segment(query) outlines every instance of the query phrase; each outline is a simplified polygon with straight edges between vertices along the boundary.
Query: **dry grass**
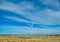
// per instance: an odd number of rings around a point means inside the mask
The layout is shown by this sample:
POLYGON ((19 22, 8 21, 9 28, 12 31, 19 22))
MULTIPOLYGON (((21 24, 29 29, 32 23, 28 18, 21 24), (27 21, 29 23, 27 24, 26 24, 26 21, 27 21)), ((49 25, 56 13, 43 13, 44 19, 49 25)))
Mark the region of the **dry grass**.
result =
POLYGON ((0 42, 60 42, 60 36, 0 36, 0 42))

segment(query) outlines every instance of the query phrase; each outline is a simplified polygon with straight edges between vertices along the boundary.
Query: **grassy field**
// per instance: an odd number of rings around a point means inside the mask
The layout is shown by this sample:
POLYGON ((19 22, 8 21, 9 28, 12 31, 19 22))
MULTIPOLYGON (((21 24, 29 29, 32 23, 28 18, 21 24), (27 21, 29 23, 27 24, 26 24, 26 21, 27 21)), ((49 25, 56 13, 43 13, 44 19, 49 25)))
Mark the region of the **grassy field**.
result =
POLYGON ((57 36, 57 35, 53 36, 0 36, 0 42, 60 42, 60 35, 57 36))

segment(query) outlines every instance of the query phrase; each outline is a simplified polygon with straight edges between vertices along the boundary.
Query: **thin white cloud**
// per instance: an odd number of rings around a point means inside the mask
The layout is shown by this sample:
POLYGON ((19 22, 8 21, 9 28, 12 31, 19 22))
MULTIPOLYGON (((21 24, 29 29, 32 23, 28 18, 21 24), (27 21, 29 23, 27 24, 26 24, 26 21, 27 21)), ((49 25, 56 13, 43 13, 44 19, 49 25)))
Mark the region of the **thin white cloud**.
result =
POLYGON ((0 9, 10 11, 18 13, 23 14, 22 9, 23 11, 23 8, 18 6, 18 5, 10 3, 10 2, 3 1, 1 5, 0 4, 0 9), (21 10, 21 11, 20 12, 20 10, 21 10))
POLYGON ((28 11, 33 10, 36 8, 34 7, 33 6, 31 3, 26 2, 22 2, 18 5, 14 4, 10 2, 2 1, 4 2, 0 5, 0 9, 10 11, 21 15, 25 17, 26 18, 28 18, 28 16, 32 17, 31 16, 32 14, 28 11), (30 15, 30 14, 31 14, 31 15, 30 15))
MULTIPOLYGON (((38 0, 42 2, 42 4, 49 6, 50 5, 57 7, 56 8, 60 8, 60 5, 59 0, 38 0)), ((60 10, 60 9, 59 9, 59 10, 60 10)))
POLYGON ((19 14, 24 15, 22 16, 26 15, 26 11, 28 11, 32 9, 32 10, 35 9, 33 5, 34 4, 32 4, 28 2, 21 2, 21 3, 17 5, 10 2, 3 1, 1 5, 0 4, 0 9, 11 11, 19 14))
POLYGON ((47 9, 46 12, 46 14, 55 18, 60 18, 60 11, 52 11, 51 9, 47 9))
POLYGON ((23 19, 13 16, 5 16, 5 18, 13 20, 19 22, 26 22, 31 23, 28 21, 23 19))
MULTIPOLYGON (((24 1, 26 2, 21 2, 21 3, 17 5, 18 4, 14 4, 10 2, 2 1, 4 2, 0 5, 0 9, 11 11, 19 14, 23 16, 28 19, 30 19, 32 23, 47 24, 60 24, 59 20, 60 22, 59 18, 60 20, 60 11, 54 11, 50 9, 47 8, 43 10, 40 10, 35 7, 33 3, 28 2, 24 1)), ((43 4, 47 5, 47 4, 51 5, 49 4, 56 6, 58 3, 58 8, 59 6, 58 1, 56 5, 56 1, 58 0, 55 1, 55 0, 51 3, 49 3, 53 0, 47 0, 43 1, 45 0, 40 0, 43 4), (53 2, 54 2, 54 3, 53 4, 53 2)))
POLYGON ((45 13, 47 15, 45 19, 47 22, 48 24, 48 22, 52 24, 60 24, 59 20, 60 22, 60 11, 54 11, 50 9, 47 9, 42 12, 45 13))

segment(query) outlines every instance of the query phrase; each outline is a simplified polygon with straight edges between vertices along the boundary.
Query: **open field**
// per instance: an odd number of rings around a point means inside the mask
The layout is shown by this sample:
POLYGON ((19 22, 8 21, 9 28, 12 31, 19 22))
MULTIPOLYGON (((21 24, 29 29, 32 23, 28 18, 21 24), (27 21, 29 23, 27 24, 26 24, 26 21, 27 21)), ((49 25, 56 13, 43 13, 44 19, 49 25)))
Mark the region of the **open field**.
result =
POLYGON ((60 42, 60 35, 56 36, 0 36, 0 42, 60 42))

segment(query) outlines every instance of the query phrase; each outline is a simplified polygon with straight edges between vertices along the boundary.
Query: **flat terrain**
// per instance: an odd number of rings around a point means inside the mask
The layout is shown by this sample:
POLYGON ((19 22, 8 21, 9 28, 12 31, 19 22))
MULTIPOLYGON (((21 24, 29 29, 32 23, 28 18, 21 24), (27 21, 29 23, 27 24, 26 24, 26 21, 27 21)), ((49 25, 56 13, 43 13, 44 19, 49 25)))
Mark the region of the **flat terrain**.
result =
POLYGON ((0 42, 60 42, 60 36, 59 35, 57 36, 0 36, 0 42))

